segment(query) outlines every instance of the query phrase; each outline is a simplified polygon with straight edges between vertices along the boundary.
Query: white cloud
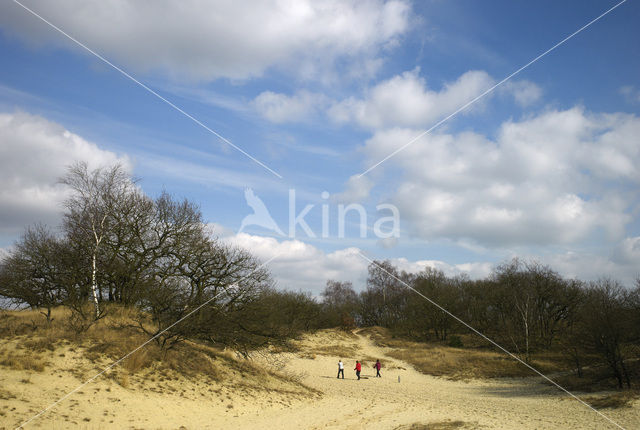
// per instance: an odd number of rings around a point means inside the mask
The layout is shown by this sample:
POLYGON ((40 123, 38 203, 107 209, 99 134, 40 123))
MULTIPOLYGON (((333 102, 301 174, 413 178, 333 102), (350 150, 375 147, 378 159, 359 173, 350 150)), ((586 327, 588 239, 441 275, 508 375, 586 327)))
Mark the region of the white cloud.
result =
MULTIPOLYGON (((274 238, 250 235, 245 233, 241 233, 234 236, 228 236, 224 238, 225 242, 248 250, 263 262, 277 256, 268 266, 280 287, 292 290, 310 291, 315 295, 319 295, 328 279, 351 281, 356 289, 363 289, 366 284, 368 262, 358 254, 362 251, 354 246, 327 253, 314 246, 298 240, 285 240, 279 241, 274 238)), ((409 272, 420 272, 426 267, 436 268, 451 276, 459 275, 464 273, 475 279, 487 276, 493 267, 491 263, 471 263, 451 265, 441 261, 433 260, 423 260, 413 262, 404 258, 399 258, 389 260, 400 269, 409 272)))
MULTIPOLYGON (((263 262, 277 256, 268 266, 279 286, 286 289, 307 291, 317 296, 324 288, 327 279, 351 281, 357 290, 364 289, 366 284, 368 262, 358 254, 362 251, 356 247, 350 247, 330 252, 325 252, 314 246, 298 240, 278 240, 274 238, 250 235, 245 233, 235 235, 231 234, 222 238, 226 243, 247 249, 263 262)), ((614 256, 609 257, 578 251, 548 254, 543 256, 520 253, 521 258, 546 264, 567 278, 576 278, 586 281, 595 280, 603 276, 610 276, 631 286, 640 275, 640 237, 629 237, 618 242, 614 256)), ((391 258, 391 263, 400 269, 410 273, 419 273, 428 267, 439 270, 450 276, 466 275, 473 279, 482 279, 488 277, 499 262, 483 261, 452 264, 439 260, 410 260, 406 258, 391 258)))
MULTIPOLYGON (((364 127, 376 130, 398 127, 429 127, 447 115, 452 113, 483 93, 495 84, 495 80, 485 71, 473 70, 466 72, 454 81, 445 83, 438 91, 428 87, 427 82, 420 74, 420 69, 416 68, 381 82, 366 91, 366 95, 362 98, 351 97, 334 104, 328 109, 328 116, 338 123, 354 122, 364 127)), ((498 89, 503 94, 512 96, 519 106, 526 107, 541 99, 542 91, 537 85, 529 81, 508 81, 498 89)), ((484 100, 481 98, 461 112, 462 114, 482 109, 484 100)), ((491 97, 490 92, 485 98, 491 97)))
POLYGON ((629 287, 633 286, 636 280, 640 279, 640 252, 638 252, 639 237, 630 237, 622 240, 615 245, 613 256, 598 255, 583 251, 570 251, 560 254, 554 254, 537 258, 540 262, 547 264, 567 278, 575 278, 585 281, 594 281, 603 277, 607 277, 621 281, 625 285, 629 287))
POLYGON ((105 150, 56 124, 41 117, 23 113, 0 113, 0 135, 2 139, 0 146, 0 182, 3 186, 0 190, 0 234, 13 238, 22 231, 25 225, 42 222, 54 225, 60 221, 61 203, 67 195, 65 188, 57 184, 58 178, 64 175, 66 167, 75 161, 86 161, 91 169, 120 162, 130 169, 129 159, 119 157, 115 154, 105 150))
POLYGON ((502 84, 501 91, 512 95, 517 104, 518 104, 522 107, 528 107, 541 99, 542 95, 542 89, 534 83, 526 80, 518 81, 512 81, 512 80, 502 84))
POLYGON ((376 85, 368 91, 364 99, 349 98, 338 103, 331 107, 328 113, 335 122, 354 122, 368 128, 377 129, 388 127, 417 127, 430 125, 442 116, 452 112, 485 90, 493 84, 493 80, 485 71, 469 71, 459 77, 456 81, 445 84, 440 91, 435 91, 428 88, 425 79, 419 76, 419 68, 393 77, 376 85))
POLYGON ((259 113, 270 121, 275 123, 298 122, 307 119, 313 114, 319 111, 327 103, 327 99, 323 95, 302 90, 291 96, 267 91, 261 93, 253 100, 252 104, 259 113))
POLYGON ((391 237, 380 239, 375 243, 385 249, 391 249, 397 246, 399 241, 397 237, 391 237))
POLYGON ((210 222, 206 224, 212 237, 222 239, 235 235, 235 231, 220 224, 215 222, 210 222))
POLYGON ((613 257, 613 261, 614 261, 620 264, 633 266, 637 272, 636 276, 640 275, 640 237, 627 237, 619 243, 614 250, 613 257))
MULTIPOLYGON (((484 246, 499 246, 578 243, 600 230, 604 230, 611 240, 619 240, 624 234, 625 226, 631 219, 630 210, 639 202, 630 190, 636 189, 640 181, 640 171, 633 166, 640 165, 640 147, 635 143, 640 132, 640 118, 626 114, 591 114, 578 107, 563 111, 550 111, 519 122, 510 121, 503 124, 495 141, 475 133, 427 135, 379 167, 383 170, 385 165, 400 167, 404 173, 395 186, 397 191, 393 202, 398 206, 402 217, 421 238, 429 239, 442 237, 454 240, 472 240, 484 246)), ((370 163, 374 163, 414 137, 419 131, 410 129, 393 129, 376 132, 366 143, 365 150, 370 163)))
POLYGON ((332 195, 332 201, 345 204, 358 203, 362 202, 367 199, 374 183, 369 177, 365 176, 353 175, 347 180, 345 191, 332 195))
POLYGON ((397 258, 390 261, 399 269, 411 273, 418 273, 423 271, 427 268, 435 269, 443 272, 448 276, 466 275, 473 279, 478 279, 485 278, 490 274, 494 267, 494 263, 484 262, 454 264, 450 264, 437 260, 418 260, 413 262, 403 258, 397 258))
POLYGON ((640 103, 640 89, 639 89, 634 86, 630 85, 625 85, 627 86, 622 86, 619 90, 620 94, 622 94, 628 102, 633 103, 640 103))
MULTIPOLYGON (((199 0, 148 3, 107 1, 83 3, 81 7, 72 0, 52 2, 41 0, 28 2, 29 7, 94 50, 122 65, 141 71, 159 71, 175 78, 210 80, 222 77, 244 79, 262 75, 269 68, 276 67, 304 78, 321 77, 337 63, 350 64, 349 72, 356 70, 370 70, 381 52, 395 42, 409 27, 410 6, 407 2, 395 0, 385 2, 381 0, 353 1, 274 0, 247 4, 231 1, 210 2, 199 0)), ((52 44, 80 49, 15 4, 4 2, 0 8, 0 25, 7 31, 37 45, 52 44)))
POLYGON ((0 260, 10 255, 13 250, 12 248, 14 247, 10 246, 9 247, 1 248, 0 246, 0 260))
POLYGON ((279 287, 291 290, 309 291, 317 295, 322 291, 327 279, 350 281, 358 285, 363 285, 366 278, 366 272, 367 262, 359 256, 357 248, 347 248, 329 253, 326 253, 315 247, 298 240, 287 240, 279 241, 274 238, 251 235, 243 233, 223 239, 228 243, 241 247, 248 250, 263 262, 276 257, 268 266, 277 282, 279 287))

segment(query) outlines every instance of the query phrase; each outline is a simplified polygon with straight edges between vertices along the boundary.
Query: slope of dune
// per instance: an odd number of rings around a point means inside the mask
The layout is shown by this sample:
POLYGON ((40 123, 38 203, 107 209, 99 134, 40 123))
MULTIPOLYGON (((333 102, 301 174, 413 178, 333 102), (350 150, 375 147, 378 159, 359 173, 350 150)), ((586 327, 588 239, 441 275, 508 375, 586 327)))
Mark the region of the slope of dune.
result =
MULTIPOLYGON (((303 337, 294 352, 264 351, 254 356, 250 367, 232 366, 229 355, 223 363, 225 367, 215 378, 187 376, 168 370, 148 368, 124 378, 120 371, 97 378, 39 417, 28 423, 24 428, 128 428, 163 429, 167 428, 298 429, 379 429, 518 428, 526 429, 589 428, 617 428, 609 421, 565 394, 533 378, 520 379, 456 381, 422 374, 406 363, 389 357, 390 349, 378 346, 364 333, 347 334, 336 330, 325 330, 303 337), (357 381, 353 369, 356 358, 363 361, 363 378, 357 381), (376 378, 372 365, 376 358, 383 361, 382 378, 376 378), (345 361, 345 379, 336 379, 338 359, 345 361)), ((100 363, 89 361, 79 348, 63 343, 39 356, 44 368, 20 368, 6 365, 17 340, 5 340, 2 345, 5 365, 0 368, 0 428, 14 428, 91 377, 100 366, 109 362, 106 358, 100 363)), ((627 408, 603 409, 602 413, 627 429, 640 428, 640 403, 636 400, 627 408)), ((29 351, 15 350, 13 357, 26 357, 29 351)))

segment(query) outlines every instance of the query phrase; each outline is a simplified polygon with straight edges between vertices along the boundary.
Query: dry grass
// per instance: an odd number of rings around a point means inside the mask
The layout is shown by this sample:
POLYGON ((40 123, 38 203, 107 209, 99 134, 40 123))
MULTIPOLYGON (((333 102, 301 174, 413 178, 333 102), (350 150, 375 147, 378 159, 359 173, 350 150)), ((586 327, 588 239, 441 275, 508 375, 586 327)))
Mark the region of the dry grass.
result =
POLYGON ((168 352, 159 364, 157 368, 163 372, 171 371, 181 375, 193 378, 203 377, 212 381, 219 381, 223 380, 225 374, 225 370, 236 371, 242 374, 252 372, 246 370, 249 366, 237 360, 232 356, 202 345, 192 343, 188 343, 183 345, 179 345, 174 349, 168 352))
POLYGON ((364 336, 368 336, 376 346, 381 347, 391 347, 399 341, 393 338, 389 330, 385 328, 377 326, 367 327, 360 330, 359 334, 364 336))
MULTIPOLYGON (((459 335, 465 347, 457 348, 446 346, 440 343, 427 343, 413 342, 393 337, 389 330, 379 327, 364 328, 360 333, 369 336, 378 346, 391 348, 387 354, 409 363, 422 373, 454 379, 522 377, 537 377, 537 374, 512 357, 498 350, 488 349, 478 336, 468 335, 459 335)), ((583 375, 579 378, 572 370, 572 365, 560 351, 533 353, 530 365, 546 375, 551 375, 554 380, 562 386, 572 391, 591 392, 613 390, 617 389, 617 382, 606 365, 599 364, 599 357, 587 354, 582 358, 584 362, 583 375)), ((632 382, 631 388, 640 393, 640 386, 637 381, 640 374, 640 359, 630 359, 626 363, 632 382)), ((619 400, 615 397, 610 401, 614 404, 619 400)), ((623 395, 620 401, 625 401, 623 395)))
POLYGON ((377 362, 375 361, 379 359, 382 366, 382 372, 393 369, 406 370, 404 367, 394 364, 388 360, 384 358, 374 357, 367 355, 361 357, 360 361, 361 361, 363 368, 373 368, 373 365, 377 362))
POLYGON ((415 423, 408 425, 403 425, 395 428, 394 430, 446 430, 466 428, 474 428, 473 424, 460 421, 448 421, 435 422, 431 423, 415 423))
MULTIPOLYGON (((409 363, 422 373, 438 376, 445 376, 454 379, 485 378, 518 377, 536 376, 536 374, 528 368, 508 355, 489 351, 475 350, 469 350, 440 346, 432 346, 415 343, 413 344, 389 353, 389 355, 409 363)), ((559 370, 558 365, 554 362, 537 359, 532 361, 531 365, 544 373, 548 373, 559 370)))
POLYGON ((129 373, 125 370, 120 370, 115 373, 113 378, 118 384, 124 388, 129 388, 130 384, 129 373))
POLYGON ((301 352, 297 354, 300 358, 314 360, 316 359, 317 355, 313 353, 307 352, 301 352))
POLYGON ((585 398, 584 400, 596 409, 602 409, 606 408, 610 409, 614 409, 626 407, 631 407, 632 402, 640 398, 640 392, 632 390, 613 393, 602 396, 594 396, 585 398))
POLYGON ((16 399, 17 397, 16 395, 4 389, 0 388, 0 400, 5 400, 16 399))
POLYGON ((137 351, 131 355, 121 363, 121 367, 131 373, 135 373, 142 369, 150 366, 153 360, 150 353, 148 349, 142 349, 137 351))
MULTIPOLYGON (((84 360, 82 365, 68 371, 82 378, 121 358, 149 339, 137 326, 139 315, 136 310, 113 306, 108 309, 107 316, 93 324, 85 332, 77 333, 68 323, 70 312, 62 308, 53 310, 53 321, 49 324, 40 312, 30 310, 16 311, 0 311, 0 365, 15 370, 31 370, 42 372, 47 363, 41 356, 50 356, 52 360, 62 357, 84 360)), ((242 383, 256 390, 276 389, 294 392, 303 395, 314 395, 316 391, 301 384, 299 375, 285 374, 265 368, 250 360, 240 359, 230 352, 226 352, 198 343, 186 341, 167 351, 163 351, 154 341, 129 356, 110 372, 110 378, 125 388, 133 388, 141 384, 157 384, 161 382, 187 378, 194 382, 207 381, 227 385, 242 383)))
POLYGON ((41 334, 50 330, 49 337, 53 340, 57 339, 61 333, 66 331, 64 328, 65 323, 69 316, 70 312, 66 309, 60 308, 52 309, 52 322, 48 324, 44 315, 37 311, 30 310, 18 311, 0 311, 0 338, 13 338, 17 336, 27 336, 32 335, 35 331, 41 334))
POLYGON ((35 356, 24 354, 16 354, 10 352, 8 356, 0 359, 0 365, 7 367, 13 370, 29 370, 39 372, 43 372, 45 369, 46 363, 37 356, 35 356))
MULTIPOLYGON (((124 356, 145 342, 148 338, 133 328, 114 328, 104 323, 102 324, 97 324, 85 333, 84 338, 78 342, 84 347, 84 353, 87 358, 94 362, 99 362, 104 358, 115 360, 124 356)), ((161 360, 161 353, 160 349, 157 345, 150 343, 143 348, 137 351, 123 361, 120 366, 132 373, 134 373, 150 366, 153 362, 161 360)))
POLYGON ((358 345, 354 341, 358 339, 358 336, 351 332, 337 329, 325 329, 318 330, 304 337, 299 341, 292 342, 293 346, 301 358, 306 358, 315 359, 316 355, 339 357, 345 359, 357 359, 359 349, 358 345))
POLYGON ((38 351, 54 351, 56 347, 56 343, 60 341, 60 334, 55 332, 54 330, 46 330, 42 336, 32 338, 23 342, 23 346, 28 349, 38 351))
MULTIPOLYGON (((599 364, 597 362, 587 363, 583 369, 583 373, 582 377, 578 377, 574 371, 570 372, 566 372, 561 375, 555 377, 555 380, 564 387, 572 391, 590 392, 603 391, 614 391, 618 389, 617 380, 613 377, 610 369, 607 365, 599 364)), ((626 361, 626 366, 628 371, 631 376, 631 392, 640 393, 640 384, 639 380, 640 372, 640 360, 635 359, 626 361)))
MULTIPOLYGON (((536 376, 536 374, 513 358, 503 353, 477 348, 456 348, 433 343, 425 343, 415 342, 393 338, 387 329, 379 327, 372 327, 361 330, 361 334, 368 335, 377 346, 393 348, 387 353, 392 357, 402 360, 410 364, 417 370, 423 373, 436 376, 442 376, 454 379, 517 377, 536 376)), ((532 366, 545 373, 562 370, 562 366, 556 356, 540 356, 532 358, 532 366)))
POLYGON ((319 355, 340 357, 345 358, 351 358, 356 359, 358 352, 358 347, 354 344, 350 345, 338 344, 333 345, 327 345, 320 347, 313 348, 309 353, 319 355))

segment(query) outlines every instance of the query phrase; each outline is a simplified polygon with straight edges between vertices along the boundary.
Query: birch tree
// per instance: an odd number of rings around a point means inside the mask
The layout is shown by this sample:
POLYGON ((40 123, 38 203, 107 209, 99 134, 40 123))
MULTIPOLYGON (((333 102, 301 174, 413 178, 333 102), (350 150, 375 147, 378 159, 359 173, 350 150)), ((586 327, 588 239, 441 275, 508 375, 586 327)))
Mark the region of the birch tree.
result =
POLYGON ((106 238, 117 226, 118 203, 125 201, 127 196, 135 192, 135 185, 129 175, 120 164, 105 168, 100 168, 90 171, 85 162, 79 162, 69 167, 67 173, 60 181, 71 188, 72 194, 65 202, 66 212, 64 218, 64 227, 71 239, 87 249, 91 259, 91 294, 95 309, 95 318, 99 318, 101 314, 100 307, 101 293, 98 283, 99 268, 98 261, 102 246, 106 238))

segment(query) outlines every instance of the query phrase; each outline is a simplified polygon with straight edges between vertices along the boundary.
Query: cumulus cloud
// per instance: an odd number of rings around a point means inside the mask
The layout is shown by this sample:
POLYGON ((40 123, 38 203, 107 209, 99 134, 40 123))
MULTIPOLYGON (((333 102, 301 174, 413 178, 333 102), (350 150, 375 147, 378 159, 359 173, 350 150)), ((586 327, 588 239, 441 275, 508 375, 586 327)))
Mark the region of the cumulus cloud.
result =
MULTIPOLYGON (((281 70, 290 71, 304 78, 316 78, 322 76, 337 63, 353 65, 349 70, 370 70, 382 51, 396 42, 409 26, 410 6, 408 2, 397 0, 340 1, 332 0, 327 2, 275 0, 246 4, 232 1, 210 2, 199 0, 148 3, 136 2, 96 1, 83 3, 82 7, 72 0, 53 2, 34 0, 28 6, 59 27, 96 51, 125 66, 141 71, 159 71, 175 78, 210 80, 223 77, 237 79, 244 79, 262 75, 268 69, 277 65, 281 70)), ((80 49, 15 4, 3 2, 0 8, 0 24, 6 31, 37 45, 52 44, 80 49)))
POLYGON ((388 80, 379 83, 369 90, 365 98, 359 99, 351 97, 336 104, 329 109, 329 116, 338 123, 354 122, 364 127, 375 129, 390 127, 416 127, 429 125, 445 114, 452 112, 489 87, 493 84, 493 80, 485 71, 469 71, 459 77, 456 81, 445 84, 440 91, 435 91, 428 88, 425 79, 420 76, 418 68, 393 77, 388 80))
POLYGON ((224 238, 225 242, 248 250, 263 262, 276 257, 268 266, 277 282, 278 286, 286 289, 308 291, 318 296, 323 289, 327 279, 332 279, 350 281, 358 285, 363 285, 366 278, 366 272, 367 262, 359 256, 357 248, 347 248, 328 253, 324 252, 318 248, 298 240, 287 240, 279 241, 273 238, 240 233, 236 235, 224 238))
MULTIPOLYGON (((640 164, 640 149, 635 143, 640 130, 640 118, 626 114, 591 114, 578 107, 563 111, 549 111, 522 121, 508 121, 501 126, 495 140, 473 133, 427 135, 379 167, 383 169, 386 163, 401 168, 404 174, 397 184, 394 202, 417 234, 426 239, 444 237, 456 240, 470 239, 485 246, 497 246, 578 243, 601 229, 608 233, 610 240, 618 240, 624 233, 625 226, 631 219, 630 211, 636 198, 629 190, 637 189, 640 178, 640 171, 633 167, 640 164)), ((418 131, 411 129, 392 129, 378 132, 366 142, 365 151, 371 162, 377 161, 414 137, 418 131)))
POLYGON ((65 173, 66 166, 76 161, 86 161, 91 169, 120 162, 129 167, 128 159, 119 157, 112 152, 102 150, 96 145, 65 129, 61 126, 44 118, 24 113, 0 113, 0 134, 2 138, 0 145, 0 182, 3 186, 0 190, 0 237, 13 238, 21 232, 25 225, 40 222, 55 225, 60 221, 61 203, 67 195, 65 188, 57 184, 57 180, 65 173))
POLYGON ((619 243, 614 250, 613 259, 616 262, 620 264, 634 266, 638 273, 635 275, 640 275, 640 237, 627 237, 619 243))
POLYGON ((367 176, 352 175, 348 180, 344 191, 333 195, 332 200, 339 203, 349 204, 354 203, 360 203, 367 199, 371 190, 375 183, 367 176))
POLYGON ((512 95, 517 104, 523 107, 527 107, 539 101, 542 96, 542 89, 536 84, 530 81, 524 80, 520 81, 508 81, 501 86, 501 91, 506 93, 512 95))
POLYGON ((318 111, 327 103, 327 98, 323 95, 302 90, 291 96, 286 95, 269 91, 263 92, 254 99, 252 104, 257 111, 264 117, 270 121, 275 123, 296 122, 305 120, 318 111))
POLYGON ((569 251, 559 254, 553 254, 536 258, 541 262, 548 265, 563 275, 569 278, 575 278, 585 281, 594 281, 606 277, 620 281, 628 287, 633 286, 640 278, 640 253, 638 247, 640 237, 628 237, 615 244, 612 256, 599 255, 584 251, 569 251))
MULTIPOLYGON (((493 86, 496 82, 489 74, 481 70, 472 70, 463 74, 455 80, 444 84, 439 90, 430 88, 425 78, 420 75, 420 69, 416 68, 381 82, 368 90, 363 98, 351 97, 333 104, 328 110, 328 116, 338 123, 356 123, 364 127, 376 130, 398 127, 427 127, 432 125, 438 120, 454 112, 493 86)), ((509 81, 499 88, 500 93, 513 97, 516 103, 524 108, 541 99, 542 91, 535 83, 528 81, 509 81)), ((465 113, 482 108, 484 99, 480 99, 463 111, 465 113)))
MULTIPOLYGON (((269 120, 276 123, 295 122, 303 121, 324 111, 331 120, 337 123, 355 123, 363 127, 377 130, 398 127, 426 127, 432 125, 438 120, 455 111, 494 85, 494 79, 484 71, 468 71, 455 80, 444 84, 440 90, 434 90, 429 88, 425 79, 420 76, 420 69, 416 68, 378 83, 365 91, 365 96, 361 98, 352 97, 339 101, 331 100, 325 95, 304 90, 300 90, 290 95, 268 91, 261 92, 251 103, 256 111, 269 120)), ((511 97, 520 107, 527 107, 538 101, 542 95, 542 89, 531 81, 509 81, 499 88, 500 94, 511 97)), ((464 112, 477 110, 484 105, 480 98, 475 104, 468 107, 464 112)))
POLYGON ((398 238, 396 237, 390 237, 386 238, 380 239, 375 243, 379 246, 386 249, 391 249, 397 246, 399 242, 398 238))
MULTIPOLYGON (((315 295, 319 295, 328 279, 351 281, 356 289, 363 289, 366 284, 368 262, 358 254, 362 251, 356 247, 349 247, 331 252, 325 252, 314 246, 298 240, 279 240, 272 238, 241 233, 236 235, 230 235, 223 238, 226 243, 249 250, 258 258, 263 261, 276 257, 268 266, 279 286, 286 289, 308 291, 315 295)), ((436 260, 422 260, 413 262, 404 258, 399 258, 389 260, 400 269, 409 272, 421 272, 427 267, 438 269, 451 276, 466 274, 473 278, 480 278, 489 274, 492 267, 491 263, 472 263, 452 265, 436 260)))

